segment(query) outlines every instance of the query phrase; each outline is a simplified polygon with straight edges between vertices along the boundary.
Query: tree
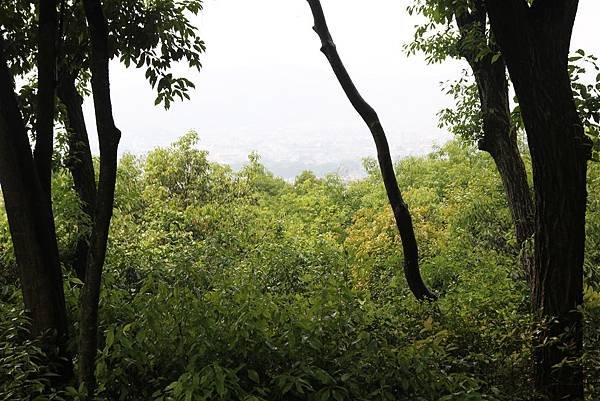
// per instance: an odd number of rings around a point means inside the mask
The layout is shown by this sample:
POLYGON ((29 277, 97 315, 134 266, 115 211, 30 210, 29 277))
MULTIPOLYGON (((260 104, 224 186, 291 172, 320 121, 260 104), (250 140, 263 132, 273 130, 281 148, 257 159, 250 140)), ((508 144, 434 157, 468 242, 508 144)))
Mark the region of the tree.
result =
MULTIPOLYGON (((36 139, 35 155, 48 187, 51 170, 57 166, 56 159, 53 163, 53 135, 37 133, 37 92, 48 86, 36 78, 35 48, 37 37, 43 37, 49 43, 56 43, 55 48, 57 59, 52 77, 60 103, 59 114, 45 112, 40 114, 46 122, 39 122, 40 127, 48 127, 49 115, 57 119, 67 132, 68 154, 62 159, 73 176, 75 190, 79 195, 84 214, 92 221, 96 190, 95 175, 87 130, 82 109, 83 97, 89 95, 90 74, 89 37, 86 26, 83 8, 80 1, 68 0, 61 2, 54 34, 38 35, 36 15, 25 0, 13 4, 2 4, 2 23, 10 33, 11 52, 8 59, 19 68, 15 75, 26 80, 19 92, 19 102, 26 125, 36 139)), ((150 2, 139 0, 114 1, 107 0, 104 5, 110 36, 109 52, 111 59, 117 58, 128 67, 145 68, 145 76, 149 83, 157 92, 156 104, 163 104, 167 110, 175 100, 189 99, 189 92, 195 85, 187 78, 173 74, 172 65, 183 61, 190 67, 199 71, 201 67, 200 55, 205 49, 204 42, 198 37, 198 29, 191 23, 190 16, 198 13, 202 7, 200 0, 184 1, 161 0, 150 2)), ((68 261, 80 279, 84 280, 84 271, 89 240, 89 228, 82 224, 79 228, 79 234, 73 258, 68 261)))
POLYGON ((548 320, 546 329, 540 332, 535 349, 536 387, 552 400, 583 398, 583 373, 576 361, 582 350, 582 321, 579 309, 583 301, 583 264, 585 239, 586 185, 587 160, 591 157, 592 142, 585 134, 581 119, 577 112, 570 81, 568 63, 571 34, 578 6, 578 0, 548 1, 534 0, 531 4, 524 0, 486 0, 491 26, 507 65, 519 102, 532 159, 535 194, 535 263, 532 276, 532 302, 540 316, 548 320))
POLYGON ((418 13, 427 17, 428 21, 416 29, 414 41, 407 46, 409 52, 422 51, 426 53, 429 62, 439 62, 449 57, 464 59, 468 63, 475 82, 475 87, 466 89, 459 85, 453 87, 450 91, 465 105, 464 96, 472 94, 474 90, 477 94, 467 98, 479 104, 459 111, 468 113, 457 118, 454 111, 446 109, 441 114, 441 122, 464 139, 476 141, 479 149, 488 153, 492 156, 501 178, 515 227, 515 233, 517 244, 521 252, 525 277, 529 280, 533 261, 525 242, 533 236, 534 222, 534 208, 526 171, 517 142, 517 127, 512 123, 505 63, 494 39, 488 28, 487 12, 482 0, 473 0, 449 3, 445 1, 431 0, 417 0, 409 9, 409 13, 418 13))
POLYGON ((100 162, 99 177, 93 224, 85 274, 85 283, 82 289, 79 328, 79 382, 87 384, 88 394, 93 394, 95 383, 94 373, 95 369, 95 359, 97 348, 98 308, 101 280, 114 201, 117 167, 117 152, 121 133, 114 123, 110 91, 109 70, 110 54, 108 48, 109 44, 108 27, 100 0, 84 0, 85 13, 88 26, 91 45, 90 70, 100 152, 100 162))
MULTIPOLYGON (((116 1, 108 0, 104 5, 110 37, 109 59, 117 58, 128 67, 133 64, 136 68, 146 67, 145 76, 151 86, 157 90, 156 104, 163 104, 167 110, 175 99, 189 99, 189 90, 195 86, 188 78, 174 76, 171 67, 176 63, 183 61, 190 67, 199 71, 201 67, 200 55, 205 49, 204 43, 198 36, 197 29, 190 21, 189 14, 196 15, 201 9, 201 0, 177 1, 165 0, 150 2, 139 0, 116 1)), ((65 109, 63 121, 68 132, 69 152, 65 162, 73 177, 75 188, 82 202, 82 210, 92 220, 96 194, 95 175, 86 124, 82 109, 83 95, 88 94, 90 60, 87 45, 89 40, 78 1, 68 2, 69 12, 63 14, 63 30, 61 42, 65 53, 59 66, 58 96, 65 109)), ((89 240, 89 231, 83 227, 77 242, 72 265, 80 279, 85 280, 85 270, 89 240)))
POLYGON ((375 111, 361 96, 350 77, 341 60, 329 31, 323 11, 319 0, 307 0, 311 9, 314 19, 314 30, 320 38, 322 46, 321 50, 328 60, 335 74, 347 97, 370 130, 376 145, 379 165, 388 198, 402 242, 404 257, 404 272, 409 288, 418 300, 432 300, 436 297, 425 285, 420 274, 418 248, 411 217, 408 207, 404 201, 398 185, 392 162, 385 132, 375 111))
MULTIPOLYGON (((16 258, 19 269, 24 302, 31 318, 33 337, 48 334, 45 344, 51 349, 58 345, 59 354, 64 354, 67 334, 67 320, 60 265, 49 192, 43 169, 47 164, 46 154, 38 151, 39 161, 34 160, 29 142, 27 129, 20 109, 15 91, 14 72, 20 73, 36 64, 43 86, 38 95, 38 117, 37 132, 47 136, 41 143, 51 142, 53 127, 51 118, 49 122, 47 116, 53 113, 54 89, 50 77, 53 73, 53 41, 41 39, 37 45, 39 54, 35 62, 28 56, 19 56, 21 49, 18 42, 11 41, 17 36, 33 47, 35 42, 18 30, 19 18, 11 19, 5 17, 1 26, 0 38, 0 179, 16 258)), ((56 18, 49 5, 40 8, 40 32, 47 33, 56 24, 50 20, 56 18)), ((17 2, 14 7, 23 6, 17 2)))
POLYGON ((98 298, 114 199, 118 143, 120 134, 113 121, 109 86, 108 61, 117 56, 128 66, 133 60, 137 67, 147 66, 146 77, 158 93, 156 104, 163 103, 167 109, 175 98, 189 98, 188 90, 194 86, 188 79, 175 77, 169 70, 174 63, 185 59, 190 67, 200 68, 199 55, 204 49, 204 43, 197 37, 197 29, 189 22, 188 13, 198 13, 201 1, 158 1, 149 3, 137 0, 101 4, 99 0, 86 1, 83 5, 76 1, 62 1, 59 10, 57 2, 42 2, 37 10, 32 9, 28 0, 0 4, 0 51, 0 131, 2 141, 0 175, 17 261, 21 271, 21 281, 26 307, 31 313, 34 337, 51 330, 63 351, 67 335, 67 324, 61 271, 52 211, 50 178, 53 170, 54 126, 56 114, 55 93, 60 98, 66 115, 59 119, 70 131, 68 163, 85 212, 92 222, 91 230, 80 232, 74 265, 76 271, 86 282, 83 288, 81 301, 79 379, 93 392, 97 333, 98 298), (81 107, 82 95, 89 93, 90 76, 100 145, 100 168, 97 188, 86 126, 81 107), (15 78, 29 80, 16 95, 15 78), (36 142, 33 156, 28 136, 30 131, 36 142))

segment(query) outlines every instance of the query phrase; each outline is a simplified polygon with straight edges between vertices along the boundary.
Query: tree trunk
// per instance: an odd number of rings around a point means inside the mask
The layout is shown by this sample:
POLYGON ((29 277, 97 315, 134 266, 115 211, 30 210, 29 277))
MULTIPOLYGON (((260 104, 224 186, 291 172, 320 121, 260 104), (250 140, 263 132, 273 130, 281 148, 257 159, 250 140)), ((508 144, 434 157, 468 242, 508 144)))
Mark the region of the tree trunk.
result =
MULTIPOLYGON (((69 153, 67 159, 67 165, 72 175, 75 189, 80 199, 82 210, 89 220, 93 221, 96 198, 96 188, 95 175, 92 156, 88 138, 88 134, 82 108, 83 99, 76 89, 75 82, 76 74, 65 73, 60 76, 58 87, 58 95, 67 112, 67 124, 69 153)), ((84 281, 90 242, 89 228, 79 228, 75 253, 72 267, 80 280, 84 281)))
POLYGON ((517 244, 521 252, 521 261, 526 280, 530 282, 533 265, 533 256, 525 243, 534 234, 534 208, 525 167, 518 148, 516 133, 511 120, 506 67, 503 57, 493 60, 497 48, 486 31, 487 23, 487 13, 482 0, 475 0, 473 10, 456 12, 455 19, 461 35, 461 53, 470 66, 477 85, 483 123, 482 128, 483 136, 478 143, 479 150, 488 152, 492 157, 500 175, 515 228, 517 244), (479 49, 486 46, 490 47, 491 53, 481 58, 479 49), (481 42, 473 45, 473 37, 479 37, 481 42))
POLYGON ((537 389, 551 400, 583 400, 583 372, 577 360, 582 350, 582 320, 578 309, 583 303, 583 266, 585 235, 586 185, 587 161, 591 154, 591 143, 586 137, 573 100, 568 71, 568 56, 572 29, 578 5, 577 0, 534 2, 531 7, 523 0, 488 0, 487 5, 493 30, 504 55, 520 104, 532 158, 535 193, 535 262, 532 278, 532 302, 540 316, 548 321, 546 327, 539 336, 534 352, 537 389))
POLYGON ((82 291, 81 305, 79 349, 80 355, 79 380, 88 387, 88 397, 92 397, 95 387, 95 358, 97 350, 98 307, 102 273, 106 252, 109 231, 113 208, 117 168, 117 151, 121 133, 115 125, 112 112, 109 77, 108 28, 100 0, 83 0, 91 43, 91 80, 100 152, 100 166, 98 186, 88 260, 85 276, 85 283, 82 291))
POLYGON ((42 188, 33 159, 28 137, 14 91, 14 83, 9 71, 4 54, 4 44, 0 34, 0 179, 16 260, 20 271, 21 285, 25 307, 31 317, 32 336, 36 337, 48 333, 46 344, 50 347, 59 345, 59 353, 63 353, 67 335, 67 317, 64 297, 62 277, 55 234, 52 210, 49 198, 42 188))
POLYGON ((308 0, 314 19, 314 31, 318 34, 322 45, 321 50, 327 58, 338 80, 352 105, 368 126, 376 145, 379 164, 389 202, 393 212, 402 243, 404 256, 404 272, 409 288, 418 300, 435 300, 435 295, 431 293, 422 280, 419 268, 419 260, 418 249, 411 217, 408 207, 403 200, 396 178, 385 133, 375 111, 361 96, 351 79, 340 58, 328 29, 325 17, 319 0, 308 0))
POLYGON ((57 5, 56 0, 41 0, 39 5, 38 52, 37 68, 38 72, 38 83, 36 123, 34 158, 41 187, 47 197, 51 200, 51 182, 53 147, 53 135, 55 107, 56 65, 57 13, 57 5))
POLYGON ((494 140, 488 145, 490 150, 486 149, 493 158, 502 181, 515 229, 517 244, 519 249, 522 268, 525 279, 531 287, 531 280, 534 263, 534 256, 532 250, 526 242, 534 236, 534 206, 528 183, 526 170, 514 135, 509 136, 505 130, 503 133, 496 133, 487 137, 494 140))
POLYGON ((502 181, 508 204, 515 227, 516 238, 518 246, 521 251, 521 260, 525 277, 530 283, 533 266, 533 256, 524 243, 534 235, 534 207, 525 167, 518 148, 516 132, 512 125, 510 113, 507 81, 504 62, 501 58, 492 63, 488 56, 485 61, 473 64, 473 70, 478 88, 483 120, 483 136, 478 144, 480 150, 486 151, 492 156, 502 181))
POLYGON ((538 342, 539 347, 536 351, 536 372, 538 385, 549 393, 557 395, 552 399, 583 399, 583 380, 581 368, 577 365, 554 369, 555 365, 564 360, 572 361, 581 356, 582 344, 582 323, 579 308, 583 302, 583 267, 585 236, 586 186, 586 158, 583 146, 583 128, 573 105, 566 101, 572 95, 567 72, 562 76, 558 70, 555 76, 544 82, 550 87, 543 89, 546 95, 533 95, 530 99, 536 109, 535 101, 547 106, 547 111, 527 109, 530 129, 537 136, 536 141, 529 140, 532 151, 536 197, 535 268, 532 278, 532 297, 534 306, 538 308, 544 318, 549 319, 547 332, 543 333, 538 342), (562 335, 559 341, 542 346, 547 339, 562 335), (541 103, 539 97, 546 97, 541 103))

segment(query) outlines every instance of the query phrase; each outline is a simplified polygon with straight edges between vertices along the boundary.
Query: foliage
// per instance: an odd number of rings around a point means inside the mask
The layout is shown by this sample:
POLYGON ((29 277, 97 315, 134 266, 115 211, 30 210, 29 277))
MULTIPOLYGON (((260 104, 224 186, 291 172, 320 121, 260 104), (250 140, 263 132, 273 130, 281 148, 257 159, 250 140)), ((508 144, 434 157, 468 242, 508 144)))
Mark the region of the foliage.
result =
MULTIPOLYGON (((435 305, 419 304, 410 296, 401 271, 402 251, 378 172, 366 160, 367 177, 346 183, 334 174, 321 179, 306 171, 293 182, 285 182, 268 172, 254 153, 239 172, 210 161, 207 152, 197 149, 198 135, 190 132, 169 147, 156 149, 143 158, 125 154, 120 162, 115 209, 100 306, 101 339, 97 363, 97 400, 520 400, 530 399, 530 341, 534 328, 528 307, 528 291, 521 276, 518 251, 500 183, 490 158, 459 142, 452 142, 424 157, 405 158, 396 165, 399 180, 411 209, 420 246, 423 275, 441 297, 435 305)), ((54 387, 42 350, 19 334, 27 325, 19 301, 5 216, 0 213, 0 259, 2 286, 0 329, 0 399, 24 399, 27 392, 51 399, 77 400, 84 389, 54 387), (16 365, 21 373, 4 380, 16 365)), ((598 201, 598 164, 590 167, 590 197, 586 270, 586 330, 584 363, 591 375, 597 370, 600 320, 599 296, 600 220, 598 201)), ((59 248, 65 265, 74 246, 70 228, 82 222, 68 176, 59 170, 53 176, 57 229, 64 239, 59 248)), ((70 312, 76 317, 81 283, 67 274, 64 287, 70 312)), ((591 399, 598 394, 597 383, 587 383, 591 399)))
POLYGON ((3 316, 0 320, 0 400, 7 401, 63 399, 59 397, 61 392, 53 388, 53 380, 56 376, 38 342, 28 339, 28 323, 23 312, 18 305, 21 301, 16 288, 11 286, 4 285, 0 287, 0 312, 3 316))
MULTIPOLYGON (((200 55, 206 50, 204 41, 198 36, 198 28, 191 21, 202 9, 202 0, 108 0, 103 2, 109 30, 109 43, 110 59, 117 59, 127 67, 145 68, 144 76, 156 93, 155 105, 162 104, 167 110, 175 100, 190 99, 190 91, 196 87, 189 78, 177 75, 178 66, 184 64, 196 72, 201 69, 200 55)), ((0 23, 7 62, 18 84, 19 100, 26 125, 30 131, 35 124, 37 83, 36 67, 37 49, 37 5, 29 0, 8 1, 0 4, 0 23)), ((66 0, 60 3, 58 13, 59 17, 60 39, 57 46, 59 54, 57 65, 57 74, 59 78, 65 75, 73 75, 77 81, 78 90, 85 95, 90 93, 89 40, 82 3, 78 1, 66 0)), ((58 113, 57 118, 64 121, 62 114, 58 113)))
POLYGON ((592 156, 592 160, 600 162, 600 67, 597 57, 591 54, 586 54, 584 50, 579 49, 570 57, 569 72, 571 77, 574 99, 579 113, 584 125, 585 132, 593 142, 592 156))
MULTIPOLYGON (((462 76, 454 81, 445 82, 443 89, 454 101, 454 105, 443 109, 438 113, 439 127, 447 129, 457 137, 475 144, 482 136, 482 117, 478 89, 473 77, 472 69, 477 67, 472 62, 497 62, 501 55, 497 50, 486 18, 482 19, 485 26, 482 31, 476 27, 463 27, 462 33, 456 23, 458 17, 476 12, 477 1, 471 0, 414 0, 408 7, 409 14, 423 17, 423 22, 415 26, 413 40, 405 45, 405 51, 409 54, 423 53, 428 63, 440 63, 450 58, 457 59, 465 58, 471 66, 471 70, 463 70, 462 76)), ((595 162, 600 160, 600 68, 597 57, 579 48, 569 59, 569 71, 575 103, 587 135, 593 141, 592 158, 595 162)), ((513 101, 512 119, 513 127, 524 137, 524 128, 517 97, 513 101)))

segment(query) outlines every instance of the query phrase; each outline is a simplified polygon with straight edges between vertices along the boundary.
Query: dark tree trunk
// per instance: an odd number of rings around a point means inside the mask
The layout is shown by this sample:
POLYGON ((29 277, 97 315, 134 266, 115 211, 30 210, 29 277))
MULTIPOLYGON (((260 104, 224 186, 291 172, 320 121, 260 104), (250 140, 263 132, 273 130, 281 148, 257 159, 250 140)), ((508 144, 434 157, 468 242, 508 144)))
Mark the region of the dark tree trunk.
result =
POLYGON ((348 98, 369 128, 376 145, 379 164, 388 198, 402 242, 404 257, 404 272, 409 288, 418 300, 435 300, 435 295, 431 293, 422 280, 419 268, 419 260, 418 249, 411 217, 408 207, 403 200, 396 178, 385 133, 375 111, 361 96, 351 79, 340 58, 328 29, 323 11, 319 0, 307 0, 311 8, 314 19, 314 29, 321 41, 321 50, 327 58, 336 76, 348 98))
POLYGON ((526 172, 525 166, 520 154, 517 142, 516 131, 512 125, 509 106, 508 87, 503 59, 499 59, 495 62, 478 63, 473 70, 477 84, 480 98, 483 121, 483 136, 478 144, 480 149, 489 153, 493 158, 502 181, 515 229, 517 243, 521 251, 523 268, 526 279, 530 283, 533 266, 533 256, 524 243, 534 235, 534 207, 526 172))
POLYGON ((85 383, 91 397, 95 387, 95 358, 97 350, 98 322, 98 307, 102 273, 106 252, 109 231, 113 208, 117 168, 117 151, 121 133, 115 125, 112 112, 109 77, 108 27, 100 0, 83 0, 91 43, 91 80, 100 152, 100 164, 98 188, 88 258, 88 263, 85 274, 85 283, 82 291, 81 305, 79 349, 80 354, 79 379, 81 383, 85 383))
MULTIPOLYGON (((65 73, 60 76, 57 93, 66 110, 67 116, 68 145, 69 149, 67 164, 73 178, 74 186, 81 202, 82 212, 93 221, 96 198, 96 188, 95 175, 92 156, 89 142, 87 129, 82 108, 83 99, 76 89, 75 80, 75 74, 65 73)), ((79 228, 75 253, 72 267, 80 280, 84 281, 90 242, 89 229, 79 228)))
POLYGON ((483 135, 477 144, 480 150, 488 152, 492 157, 500 175, 515 228, 517 243, 521 252, 521 261, 526 279, 529 283, 533 266, 533 256, 524 243, 534 235, 534 206, 528 182, 526 170, 518 148, 516 132, 511 121, 506 65, 502 56, 493 62, 491 54, 479 59, 477 46, 473 48, 469 42, 473 36, 471 30, 478 30, 478 36, 487 42, 480 45, 489 46, 496 51, 493 41, 489 39, 486 32, 487 14, 482 0, 476 0, 474 9, 469 13, 465 11, 456 15, 456 21, 460 31, 462 40, 465 44, 462 49, 462 55, 470 65, 477 85, 483 123, 482 130, 483 135))
POLYGON ((28 137, 16 99, 13 79, 10 74, 4 54, 4 44, 0 34, 0 179, 15 255, 20 272, 21 284, 25 306, 31 317, 32 335, 36 337, 50 332, 50 336, 46 338, 48 346, 57 345, 62 348, 65 343, 67 335, 67 319, 62 278, 54 227, 52 210, 49 198, 42 188, 33 159, 28 137))
POLYGON ((56 58, 57 18, 57 5, 56 0, 41 0, 39 5, 38 52, 37 68, 38 72, 38 83, 36 125, 34 159, 42 189, 50 200, 51 197, 51 177, 52 171, 53 137, 55 106, 56 69, 56 58))
POLYGON ((568 71, 568 56, 572 29, 578 5, 578 0, 537 1, 530 7, 525 0, 486 0, 493 30, 504 55, 519 101, 527 133, 533 166, 535 194, 535 263, 532 276, 532 301, 540 316, 548 320, 546 329, 537 340, 535 351, 537 389, 551 400, 583 400, 583 374, 579 363, 555 365, 565 361, 575 361, 582 353, 582 320, 578 309, 583 303, 583 263, 585 238, 586 182, 587 161, 591 152, 591 143, 586 137, 573 100, 568 71))

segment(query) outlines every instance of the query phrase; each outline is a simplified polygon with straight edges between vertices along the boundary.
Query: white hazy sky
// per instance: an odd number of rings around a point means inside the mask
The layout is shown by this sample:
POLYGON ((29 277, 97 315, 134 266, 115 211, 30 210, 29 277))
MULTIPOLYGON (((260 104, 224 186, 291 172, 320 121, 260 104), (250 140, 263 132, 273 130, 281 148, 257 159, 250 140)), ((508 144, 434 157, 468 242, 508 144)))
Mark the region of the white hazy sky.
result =
MULTIPOLYGON (((370 135, 347 100, 319 49, 320 44, 312 29, 312 17, 306 0, 204 0, 205 9, 197 22, 208 48, 202 58, 204 67, 199 74, 188 73, 196 84, 191 101, 175 103, 168 112, 154 105, 154 94, 144 79, 143 70, 125 69, 117 63, 111 64, 111 80, 115 118, 123 133, 121 150, 141 154, 157 146, 167 145, 187 131, 196 130, 201 138, 201 147, 209 150, 214 160, 230 163, 243 162, 250 151, 257 151, 267 161, 302 164, 308 166, 327 163, 333 165, 375 154, 370 135)), ((407 0, 322 0, 323 6, 333 36, 342 58, 359 89, 380 115, 394 155, 425 152, 435 143, 442 144, 449 136, 437 128, 436 113, 450 101, 440 90, 440 82, 456 78, 465 66, 460 62, 447 62, 442 65, 427 65, 421 56, 406 57, 401 46, 410 41, 417 20, 406 13, 407 0)), ((571 49, 583 48, 600 55, 597 24, 600 8, 600 0, 581 0, 571 49)), ((91 135, 95 137, 93 125, 93 107, 88 99, 85 105, 91 135)))

